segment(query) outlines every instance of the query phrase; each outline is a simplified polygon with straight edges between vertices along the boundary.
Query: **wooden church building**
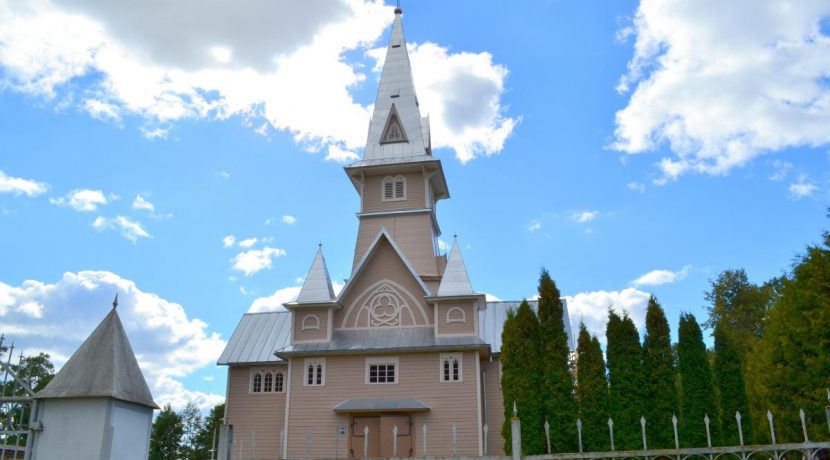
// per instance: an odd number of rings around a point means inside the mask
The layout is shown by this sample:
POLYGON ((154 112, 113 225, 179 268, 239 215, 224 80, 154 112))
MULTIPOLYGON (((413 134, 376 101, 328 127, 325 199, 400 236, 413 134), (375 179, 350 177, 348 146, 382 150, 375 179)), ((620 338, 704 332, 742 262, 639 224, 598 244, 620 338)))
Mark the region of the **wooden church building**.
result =
POLYGON ((472 288, 457 239, 446 256, 436 246, 440 230, 435 211, 439 201, 450 197, 441 161, 431 154, 429 119, 420 115, 399 9, 397 8, 363 158, 344 169, 360 197, 359 226, 351 275, 338 296, 334 293, 322 249, 318 249, 296 301, 285 304, 286 311, 244 314, 217 364, 229 366, 223 448, 225 458, 304 458, 502 455, 503 408, 498 357, 505 312, 518 302, 486 302, 485 295, 472 288))

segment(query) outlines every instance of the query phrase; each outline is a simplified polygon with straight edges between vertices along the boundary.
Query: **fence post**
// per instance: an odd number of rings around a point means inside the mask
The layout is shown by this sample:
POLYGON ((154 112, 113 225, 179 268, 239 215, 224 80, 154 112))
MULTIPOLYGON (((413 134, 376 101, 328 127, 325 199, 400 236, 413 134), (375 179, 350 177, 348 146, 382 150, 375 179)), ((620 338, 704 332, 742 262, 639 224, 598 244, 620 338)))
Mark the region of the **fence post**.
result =
POLYGON ((457 427, 455 423, 451 424, 453 455, 457 455, 457 427))
POLYGON ((285 450, 284 448, 285 444, 285 431, 284 429, 280 431, 280 454, 277 458, 284 458, 283 454, 285 450))
POLYGON ((369 430, 368 426, 364 426, 364 431, 363 429, 364 435, 364 453, 363 458, 368 458, 368 442, 369 430))
MULTIPOLYGON (((679 440, 677 426, 678 420, 675 414, 673 414, 672 419, 674 435, 675 442, 675 446, 679 451, 679 440)), ((680 460, 680 455, 678 454, 676 459, 680 460)))
POLYGON ((646 427, 646 419, 642 415, 640 420, 642 437, 643 448, 644 450, 648 450, 647 446, 646 427))
POLYGON ((799 413, 802 425, 804 440, 805 443, 809 442, 805 414, 802 408, 801 410, 800 408, 799 413))
POLYGON ((512 455, 512 460, 521 460, 522 455, 521 448, 521 424, 520 420, 518 416, 516 404, 514 400, 513 411, 513 415, 511 421, 512 455))
POLYGON ((707 413, 704 417, 704 421, 706 430, 707 440, 707 445, 710 449, 712 446, 712 444, 710 430, 710 420, 707 413))
POLYGON ((614 439, 613 426, 613 422, 612 418, 609 417, 608 422, 611 450, 612 452, 615 451, 614 439))
POLYGON ((423 424, 422 427, 423 436, 422 441, 422 447, 423 445, 422 452, 422 456, 427 456, 427 433, 428 429, 426 424, 423 424))
POLYGON ((398 429, 397 425, 394 425, 392 432, 393 436, 393 457, 397 457, 397 439, 399 430, 398 429))
POLYGON ((546 439, 547 450, 547 454, 550 455, 551 454, 550 435, 550 426, 549 422, 546 417, 544 427, 546 439))
POLYGON ((582 425, 581 418, 578 418, 576 423, 577 427, 578 435, 578 439, 579 453, 583 453, 582 434, 582 425))
POLYGON ((483 451, 484 455, 488 455, 488 436, 489 428, 488 424, 484 424, 482 428, 483 432, 483 451))
MULTIPOLYGON (((828 425, 828 429, 830 432, 830 405, 827 405, 825 408, 826 416, 828 425)), ((830 388, 827 388, 827 394, 828 402, 830 402, 830 388)))
POLYGON ((313 431, 309 430, 306 435, 306 456, 307 458, 311 458, 313 431))

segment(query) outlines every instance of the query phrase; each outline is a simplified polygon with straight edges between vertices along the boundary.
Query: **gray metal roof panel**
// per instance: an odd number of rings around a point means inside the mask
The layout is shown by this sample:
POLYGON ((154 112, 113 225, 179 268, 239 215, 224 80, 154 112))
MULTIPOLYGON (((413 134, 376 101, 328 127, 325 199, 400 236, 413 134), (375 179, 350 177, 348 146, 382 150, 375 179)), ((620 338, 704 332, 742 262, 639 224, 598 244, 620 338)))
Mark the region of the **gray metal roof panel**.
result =
POLYGON ((273 363, 283 361, 272 354, 274 350, 285 347, 290 342, 291 327, 290 312, 278 311, 280 312, 248 313, 243 315, 227 344, 217 363, 223 365, 249 363, 273 363))
POLYGON ((335 295, 322 251, 322 245, 320 245, 301 289, 296 300, 299 303, 311 303, 331 301, 335 299, 335 295))
POLYGON ((403 327, 401 328, 387 328, 344 330, 335 330, 332 335, 332 340, 328 342, 297 343, 276 352, 281 355, 322 353, 377 352, 384 352, 438 348, 456 348, 471 349, 488 347, 486 343, 478 336, 434 337, 434 327, 403 327))
POLYGON ((454 238, 453 244, 446 264, 438 290, 437 295, 442 296, 472 295, 474 292, 471 285, 466 267, 463 260, 457 238, 454 238))
POLYGON ((431 407, 416 399, 395 399, 391 400, 369 399, 349 399, 340 403, 333 408, 333 412, 373 412, 396 411, 428 411, 431 407))
MULTIPOLYGON (((499 353, 502 344, 501 337, 508 310, 513 309, 517 309, 522 301, 489 301, 485 310, 479 311, 479 332, 481 339, 491 345, 493 353, 499 353)), ((568 340, 568 344, 571 351, 575 350, 575 346, 573 338, 566 299, 562 298, 563 308, 563 320, 568 340)), ((539 303, 535 300, 528 300, 529 305, 535 312, 539 303)))

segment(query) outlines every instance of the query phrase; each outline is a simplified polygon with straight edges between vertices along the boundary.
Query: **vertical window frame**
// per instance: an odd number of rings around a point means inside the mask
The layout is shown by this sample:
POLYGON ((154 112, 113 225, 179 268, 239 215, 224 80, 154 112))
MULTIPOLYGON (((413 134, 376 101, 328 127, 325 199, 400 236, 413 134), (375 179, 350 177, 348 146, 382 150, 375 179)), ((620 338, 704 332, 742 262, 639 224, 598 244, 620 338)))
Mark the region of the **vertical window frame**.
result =
POLYGON ((365 363, 365 384, 370 385, 381 385, 398 384, 400 381, 400 364, 399 357, 395 356, 396 357, 367 357, 365 363), (385 379, 388 379, 389 366, 392 366, 393 372, 393 381, 379 381, 371 382, 372 366, 384 366, 384 373, 385 379))
POLYGON ((463 353, 441 353, 439 361, 439 381, 442 383, 459 383, 463 382, 463 353))
POLYGON ((325 386, 326 378, 326 358, 309 358, 304 360, 303 375, 303 386, 314 387, 320 387, 325 386))

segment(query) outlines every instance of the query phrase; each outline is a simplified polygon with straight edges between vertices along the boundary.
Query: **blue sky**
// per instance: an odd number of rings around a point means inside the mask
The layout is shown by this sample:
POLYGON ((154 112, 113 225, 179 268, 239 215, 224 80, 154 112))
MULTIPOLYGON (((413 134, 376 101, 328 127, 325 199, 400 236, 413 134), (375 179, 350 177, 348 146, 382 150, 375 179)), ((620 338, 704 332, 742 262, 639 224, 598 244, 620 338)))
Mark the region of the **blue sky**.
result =
MULTIPOLYGON (((125 4, 90 5, 76 0, 0 1, 0 255, 0 328, 28 353, 45 349, 61 364, 106 313, 115 291, 120 292, 122 318, 156 399, 179 406, 191 398, 205 407, 222 399, 225 375, 214 363, 243 312, 274 308, 294 295, 321 241, 333 280, 347 279, 353 257, 358 199, 341 167, 361 154, 393 13, 390 5, 359 1, 249 1, 231 14, 215 3, 175 7, 158 0, 137 11, 125 4)), ((452 198, 438 205, 444 243, 458 233, 474 288, 505 300, 533 296, 540 266, 547 267, 570 302, 572 319, 600 332, 609 306, 628 311, 640 325, 648 293, 659 297, 675 330, 681 311, 705 318, 703 292, 721 269, 741 267, 758 283, 787 270, 794 257, 828 228, 826 212, 830 199, 830 11, 826 2, 773 3, 651 0, 610 2, 592 1, 463 2, 404 2, 404 22, 421 109, 431 115, 435 154, 442 159, 452 198)))

